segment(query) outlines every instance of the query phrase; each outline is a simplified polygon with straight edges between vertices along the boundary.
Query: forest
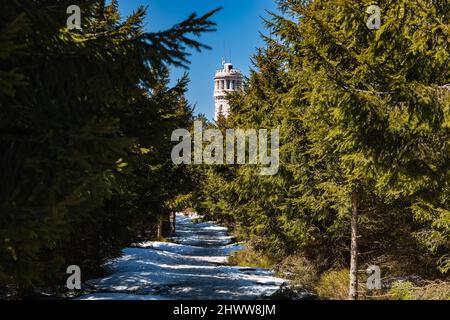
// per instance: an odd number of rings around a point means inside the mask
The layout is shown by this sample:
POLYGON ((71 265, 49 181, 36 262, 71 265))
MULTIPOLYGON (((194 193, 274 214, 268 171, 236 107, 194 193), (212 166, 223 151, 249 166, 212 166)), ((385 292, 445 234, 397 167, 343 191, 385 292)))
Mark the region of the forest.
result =
POLYGON ((197 38, 216 29, 213 11, 203 15, 193 14, 166 31, 150 33, 144 30, 144 18, 152 13, 142 6, 126 18, 120 16, 117 1, 89 0, 79 1, 82 12, 82 30, 68 30, 66 8, 73 3, 65 0, 41 1, 16 0, 3 3, 0 13, 0 297, 35 298, 43 289, 57 296, 65 293, 66 266, 79 265, 87 278, 103 274, 102 264, 120 255, 121 249, 137 241, 161 239, 170 236, 173 213, 189 210, 227 226, 238 240, 247 242, 246 248, 232 255, 229 263, 274 269, 280 274, 289 275, 291 290, 306 289, 325 299, 450 299, 450 4, 447 0, 379 1, 383 20, 379 30, 367 29, 367 8, 374 1, 338 0, 276 0, 280 11, 265 21, 264 46, 255 51, 252 68, 241 92, 230 95, 231 113, 214 123, 197 114, 185 95, 189 81, 188 72, 172 86, 170 67, 188 67, 190 52, 210 49, 197 38), (171 159, 173 130, 184 128, 194 130, 194 121, 202 120, 208 128, 227 129, 279 129, 279 171, 273 175, 260 175, 260 165, 176 165, 171 159), (374 291, 366 288, 367 267, 380 266, 384 286, 374 291))

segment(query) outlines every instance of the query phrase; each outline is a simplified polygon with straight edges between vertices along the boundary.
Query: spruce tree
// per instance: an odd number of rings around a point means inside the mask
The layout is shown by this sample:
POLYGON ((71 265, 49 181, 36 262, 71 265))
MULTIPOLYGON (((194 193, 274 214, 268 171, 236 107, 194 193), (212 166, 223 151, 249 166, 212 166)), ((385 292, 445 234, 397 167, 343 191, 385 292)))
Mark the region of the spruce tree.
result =
POLYGON ((198 18, 195 14, 167 31, 153 33, 144 31, 145 10, 141 7, 124 20, 119 15, 117 0, 106 6, 105 1, 81 1, 82 30, 68 30, 66 26, 68 1, 17 1, 4 3, 0 15, 0 39, 1 43, 0 66, 0 161, 1 165, 0 216, 0 284, 25 295, 32 289, 42 287, 60 287, 65 284, 65 268, 72 264, 79 265, 86 277, 93 272, 107 259, 120 254, 120 249, 135 239, 137 226, 152 227, 153 216, 165 214, 168 201, 184 192, 183 187, 170 189, 170 184, 182 184, 186 174, 170 164, 170 130, 189 121, 192 112, 183 97, 186 86, 186 78, 173 88, 168 87, 168 64, 184 66, 188 63, 188 48, 201 50, 206 47, 191 37, 213 30, 214 23, 209 20, 214 11, 198 18))
MULTIPOLYGON (((256 52, 256 67, 251 73, 244 92, 231 98, 231 116, 220 127, 268 128, 281 127, 281 164, 278 176, 260 178, 253 167, 211 168, 206 172, 202 209, 232 222, 240 235, 250 241, 259 252, 277 262, 290 255, 300 255, 312 263, 319 273, 335 268, 350 267, 349 297, 355 300, 362 285, 357 283, 359 271, 369 264, 382 264, 385 258, 401 265, 405 273, 419 273, 434 278, 440 275, 428 267, 433 262, 443 273, 448 270, 449 231, 448 198, 448 121, 449 45, 448 38, 449 4, 445 1, 403 1, 381 4, 382 22, 379 31, 367 28, 369 1, 312 1, 278 0, 282 15, 273 14, 266 24, 271 34, 265 47, 256 52)), ((387 263, 382 272, 394 272, 387 263)))

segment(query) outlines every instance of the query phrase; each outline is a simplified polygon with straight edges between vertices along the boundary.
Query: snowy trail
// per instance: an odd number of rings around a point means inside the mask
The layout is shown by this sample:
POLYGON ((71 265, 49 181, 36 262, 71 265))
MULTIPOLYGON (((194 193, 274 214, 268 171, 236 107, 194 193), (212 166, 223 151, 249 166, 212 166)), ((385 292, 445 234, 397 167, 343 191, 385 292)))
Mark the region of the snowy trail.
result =
POLYGON ((275 277, 272 271, 258 268, 245 268, 226 265, 228 257, 233 251, 242 250, 242 246, 231 243, 232 239, 227 233, 227 228, 219 226, 211 222, 193 223, 194 217, 188 217, 181 214, 177 214, 176 236, 172 238, 175 243, 159 242, 152 241, 138 244, 135 248, 125 248, 121 257, 107 263, 106 267, 112 271, 111 275, 104 278, 87 281, 85 285, 94 292, 77 298, 85 300, 146 300, 179 299, 193 300, 202 299, 255 299, 269 295, 276 291, 285 280, 275 277))

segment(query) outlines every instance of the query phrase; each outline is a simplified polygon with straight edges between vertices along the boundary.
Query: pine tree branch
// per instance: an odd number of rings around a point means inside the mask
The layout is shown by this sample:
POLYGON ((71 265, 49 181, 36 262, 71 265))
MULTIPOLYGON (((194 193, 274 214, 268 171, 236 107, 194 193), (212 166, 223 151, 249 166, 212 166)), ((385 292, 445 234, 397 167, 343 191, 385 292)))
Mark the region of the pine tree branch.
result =
MULTIPOLYGON (((344 89, 351 91, 354 91, 364 93, 379 95, 386 95, 395 94, 399 92, 400 91, 375 91, 365 90, 347 87, 348 86, 344 86, 344 89)), ((445 89, 450 90, 450 84, 446 84, 446 85, 439 86, 436 88, 441 89, 445 89)))

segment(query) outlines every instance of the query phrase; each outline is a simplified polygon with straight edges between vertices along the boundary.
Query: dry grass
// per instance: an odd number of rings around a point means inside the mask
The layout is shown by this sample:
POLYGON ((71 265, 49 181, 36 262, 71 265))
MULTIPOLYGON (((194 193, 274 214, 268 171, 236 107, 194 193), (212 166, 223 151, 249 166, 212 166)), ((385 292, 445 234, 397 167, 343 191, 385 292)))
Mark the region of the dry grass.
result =
POLYGON ((344 269, 337 271, 329 271, 324 273, 320 278, 318 282, 315 287, 315 290, 319 296, 330 299, 335 300, 343 300, 348 299, 349 279, 349 270, 344 269))
MULTIPOLYGON (((248 267, 275 268, 278 276, 289 279, 293 288, 302 288, 315 293, 322 298, 334 300, 348 300, 349 278, 349 270, 344 268, 335 270, 330 270, 320 274, 316 265, 301 255, 294 255, 287 257, 280 263, 276 265, 271 261, 250 247, 240 251, 235 253, 230 257, 229 262, 231 264, 248 267)), ((426 281, 414 272, 405 272, 405 270, 410 271, 402 259, 389 257, 381 257, 378 262, 385 262, 379 264, 383 272, 382 289, 378 290, 368 290, 366 287, 367 275, 363 269, 358 274, 359 286, 358 284, 359 299, 364 300, 450 300, 450 281, 426 281), (397 276, 402 273, 404 276, 397 276), (389 275, 386 279, 386 274, 389 275)))
POLYGON ((281 277, 286 278, 290 280, 292 285, 297 287, 301 287, 308 290, 313 290, 315 285, 319 279, 319 275, 316 267, 314 264, 304 257, 300 255, 291 255, 284 259, 281 263, 277 265, 276 270, 277 274, 281 277))
POLYGON ((450 300, 450 282, 438 281, 433 281, 435 282, 428 281, 426 285, 420 287, 416 286, 411 282, 407 281, 399 281, 394 283, 389 291, 389 299, 396 300, 450 300))
POLYGON ((263 256, 250 247, 246 247, 246 248, 240 251, 233 253, 229 258, 228 263, 231 265, 236 265, 244 267, 261 268, 272 268, 275 264, 267 258, 263 256))

